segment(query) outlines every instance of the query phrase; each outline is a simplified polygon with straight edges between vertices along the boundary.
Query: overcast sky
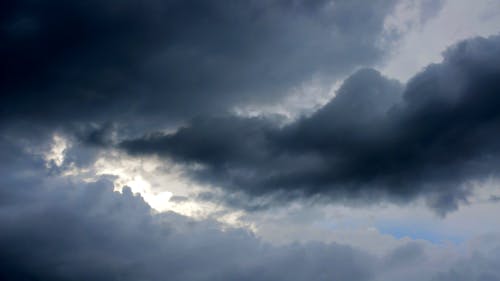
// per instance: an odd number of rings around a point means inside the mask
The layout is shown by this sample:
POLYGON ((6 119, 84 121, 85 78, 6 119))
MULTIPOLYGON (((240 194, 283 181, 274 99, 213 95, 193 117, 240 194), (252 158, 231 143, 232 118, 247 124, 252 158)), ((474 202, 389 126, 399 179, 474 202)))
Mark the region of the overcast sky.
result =
POLYGON ((138 0, 42 1, 22 0, 0 2, 0 279, 11 281, 78 280, 329 280, 370 281, 412 280, 445 281, 449 280, 500 281, 500 129, 500 0, 284 0, 256 1, 138 0))

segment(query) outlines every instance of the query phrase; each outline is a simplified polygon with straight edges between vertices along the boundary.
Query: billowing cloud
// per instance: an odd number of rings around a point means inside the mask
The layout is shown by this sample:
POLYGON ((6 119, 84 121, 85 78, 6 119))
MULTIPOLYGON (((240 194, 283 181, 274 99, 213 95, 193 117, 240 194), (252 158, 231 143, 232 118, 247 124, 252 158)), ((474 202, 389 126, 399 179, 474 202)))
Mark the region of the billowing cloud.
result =
POLYGON ((211 0, 133 0, 44 1, 22 0, 0 2, 0 280, 70 280, 308 280, 395 281, 500 280, 500 239, 496 217, 499 199, 500 119, 500 35, 485 38, 499 31, 498 4, 486 0, 477 2, 433 0, 242 0, 226 2, 211 0), (429 65, 416 74, 420 66, 436 61, 437 50, 448 46, 441 62, 429 65))
POLYGON ((194 170, 194 175, 200 179, 231 190, 238 190, 250 195, 271 195, 279 193, 288 196, 302 196, 329 195, 332 199, 361 198, 371 201, 386 198, 405 201, 424 195, 432 207, 443 213, 457 208, 458 201, 466 201, 468 193, 467 182, 495 175, 498 162, 499 118, 498 112, 500 85, 500 37, 468 39, 451 47, 444 53, 443 63, 431 65, 410 80, 404 88, 396 81, 385 78, 374 70, 365 69, 357 72, 344 82, 336 97, 316 113, 284 127, 279 127, 271 121, 261 118, 226 117, 199 119, 171 134, 153 134, 140 139, 125 141, 120 145, 133 154, 160 154, 188 163, 200 164, 203 168, 194 170))

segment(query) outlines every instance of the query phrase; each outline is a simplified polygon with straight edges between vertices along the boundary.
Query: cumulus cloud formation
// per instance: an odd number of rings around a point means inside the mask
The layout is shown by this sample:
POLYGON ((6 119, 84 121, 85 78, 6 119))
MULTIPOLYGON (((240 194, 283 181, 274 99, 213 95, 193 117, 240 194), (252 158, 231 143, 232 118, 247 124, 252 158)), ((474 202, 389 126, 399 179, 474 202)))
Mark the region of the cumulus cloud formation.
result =
POLYGON ((194 172, 197 177, 229 189, 237 189, 253 195, 262 195, 280 192, 303 195, 330 195, 334 198, 364 198, 374 201, 381 197, 405 201, 424 194, 431 206, 443 213, 457 208, 457 203, 467 199, 466 182, 496 174, 498 151, 498 121, 500 61, 500 37, 477 38, 461 42, 447 49, 442 63, 430 65, 423 71, 411 79, 405 87, 371 69, 359 70, 344 82, 336 97, 312 116, 303 118, 285 127, 279 127, 264 118, 227 117, 199 119, 171 134, 158 134, 123 142, 120 146, 134 154, 155 153, 190 163, 202 164, 203 168, 194 172))

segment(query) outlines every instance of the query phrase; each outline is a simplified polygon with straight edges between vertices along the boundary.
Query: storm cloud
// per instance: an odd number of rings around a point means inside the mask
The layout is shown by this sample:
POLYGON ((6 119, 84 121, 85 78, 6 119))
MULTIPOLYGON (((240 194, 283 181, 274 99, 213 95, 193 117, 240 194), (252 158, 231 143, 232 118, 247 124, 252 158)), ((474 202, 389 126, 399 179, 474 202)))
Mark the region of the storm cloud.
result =
POLYGON ((436 266, 428 244, 417 242, 403 243, 383 256, 376 256, 363 249, 335 243, 312 243, 277 246, 264 242, 246 229, 222 227, 219 223, 209 220, 198 221, 171 212, 159 213, 152 210, 140 196, 131 192, 129 188, 124 188, 123 193, 114 192, 112 183, 104 177, 90 183, 48 174, 40 158, 22 151, 22 146, 2 139, 0 143, 0 154, 4 159, 12 161, 10 167, 3 167, 0 171, 0 226, 0 278, 13 281, 32 280, 203 280, 347 280, 351 281, 374 280, 400 280, 404 276, 409 280, 452 280, 457 274, 473 278, 498 277, 498 248, 488 248, 492 241, 498 241, 497 236, 484 239, 482 247, 476 247, 475 253, 461 258, 454 257, 453 262, 436 266), (409 267, 418 270, 419 274, 406 276, 409 267), (467 262, 466 268, 460 265, 467 262))
POLYGON ((493 1, 395 0, 120 0, 54 1, 22 0, 0 2, 0 281, 54 281, 112 280, 129 281, 280 280, 395 281, 500 280, 500 239, 497 219, 500 173, 500 34, 500 6, 493 1), (444 48, 442 61, 435 60, 436 50, 444 48))
POLYGON ((201 164, 204 168, 193 172, 197 178, 225 188, 256 196, 280 193, 312 196, 326 195, 333 199, 364 198, 370 202, 384 198, 403 202, 425 195, 430 206, 442 213, 456 209, 459 202, 467 199, 469 182, 497 175, 499 141, 500 69, 500 36, 487 38, 475 38, 458 43, 447 50, 441 63, 430 65, 403 86, 398 82, 384 77, 374 70, 364 69, 357 72, 345 81, 334 99, 310 117, 305 117, 285 127, 280 127, 267 119, 230 116, 214 118, 199 119, 171 134, 153 134, 140 139, 125 141, 120 145, 132 154, 158 154, 189 163, 201 164))
POLYGON ((176 122, 202 114, 230 111, 233 106, 276 102, 292 90, 313 79, 331 81, 350 72, 359 65, 371 65, 379 61, 387 50, 383 43, 383 25, 386 15, 391 13, 395 0, 361 1, 236 1, 229 3, 214 1, 135 1, 52 1, 48 3, 28 0, 2 3, 0 7, 0 59, 2 63, 0 77, 0 118, 3 124, 20 120, 51 126, 74 122, 106 122, 134 124, 151 127, 155 125, 176 122))

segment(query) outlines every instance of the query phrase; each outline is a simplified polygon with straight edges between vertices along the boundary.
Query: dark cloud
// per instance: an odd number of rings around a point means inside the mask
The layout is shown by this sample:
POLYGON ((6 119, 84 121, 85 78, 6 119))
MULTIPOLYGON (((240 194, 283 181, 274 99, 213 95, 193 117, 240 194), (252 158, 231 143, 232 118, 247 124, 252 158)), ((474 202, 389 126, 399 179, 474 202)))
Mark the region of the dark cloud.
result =
POLYGON ((316 113, 282 128, 265 119, 233 117, 198 119, 173 134, 161 134, 124 142, 120 145, 132 154, 161 154, 184 162, 201 164, 204 168, 193 172, 196 177, 231 190, 239 190, 251 195, 285 194, 290 195, 329 195, 330 199, 361 198, 374 202, 382 198, 406 201, 424 195, 430 205, 442 214, 455 209, 460 201, 466 201, 469 193, 466 184, 469 180, 479 180, 489 175, 495 175, 498 162, 500 117, 497 110, 500 105, 500 36, 487 38, 477 38, 461 42, 445 51, 443 63, 430 65, 422 72, 411 79, 404 89, 397 81, 389 80, 373 70, 361 69, 344 82, 336 97, 316 113))
POLYGON ((364 250, 335 243, 312 243, 275 246, 264 242, 245 229, 223 227, 214 221, 206 220, 196 221, 174 213, 154 213, 140 196, 132 194, 129 188, 124 188, 123 193, 113 192, 113 184, 104 178, 92 183, 85 183, 78 180, 48 175, 42 160, 28 152, 23 152, 23 146, 2 139, 0 143, 0 155, 12 163, 8 166, 0 166, 0 249, 0 279, 14 281, 37 280, 169 280, 347 280, 351 281, 372 280, 401 280, 402 276, 407 276, 409 280, 458 280, 496 280, 500 273, 498 269, 498 247, 490 248, 499 238, 486 237, 481 240, 483 245, 476 245, 475 253, 456 260, 451 267, 446 264, 435 264, 427 253, 426 243, 413 242, 403 243, 385 255, 376 256, 364 250), (404 272, 418 272, 418 276, 408 275, 404 272))
MULTIPOLYGON (((183 0, 55 1, 18 0, 0 2, 0 235, 0 279, 12 281, 41 280, 334 280, 401 280, 400 276, 424 280, 499 280, 500 249, 493 238, 486 239, 487 249, 475 252, 448 267, 446 263, 426 264, 433 258, 424 243, 402 243, 386 255, 374 256, 363 249, 334 243, 311 243, 280 246, 268 244, 249 231, 208 220, 197 221, 171 212, 158 213, 125 186, 123 193, 113 192, 112 176, 98 176, 83 168, 81 174, 63 176, 64 171, 93 165, 102 149, 115 149, 115 145, 133 155, 156 154, 186 164, 188 176, 223 189, 198 194, 196 200, 223 201, 227 204, 254 210, 301 198, 320 200, 347 200, 365 203, 386 200, 404 202, 422 197, 441 214, 456 209, 460 201, 466 202, 469 194, 466 182, 497 175, 500 133, 500 37, 480 38, 464 41, 445 51, 443 63, 431 65, 404 86, 371 69, 361 69, 346 79, 334 99, 314 114, 287 125, 262 117, 249 118, 225 115, 233 106, 276 103, 293 89, 314 78, 326 84, 360 67, 377 64, 385 53, 383 29, 385 16, 392 10, 395 0, 354 1, 334 0, 208 1, 183 0), (54 137, 60 134, 69 142, 62 164, 46 158, 54 137), (187 119, 192 120, 172 134, 150 132, 187 119), (423 269, 416 278, 404 273, 423 269)), ((421 21, 433 16, 443 1, 421 0, 421 21)), ((172 196, 172 203, 188 203, 192 197, 172 196)), ((298 224, 312 217, 293 215, 298 224)))
POLYGON ((384 18, 392 9, 394 0, 358 1, 292 1, 284 0, 262 1, 234 1, 228 4, 217 1, 137 0, 115 1, 55 1, 47 2, 25 0, 3 2, 0 7, 0 59, 2 63, 0 77, 0 120, 27 120, 31 122, 58 125, 72 121, 105 121, 131 124, 135 122, 152 127, 195 115, 229 110, 232 106, 253 103, 273 102, 293 88, 315 77, 330 80, 347 73, 358 65, 368 65, 377 62, 385 52, 380 43, 384 18))

